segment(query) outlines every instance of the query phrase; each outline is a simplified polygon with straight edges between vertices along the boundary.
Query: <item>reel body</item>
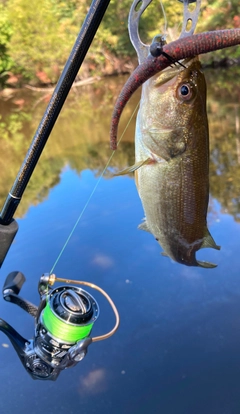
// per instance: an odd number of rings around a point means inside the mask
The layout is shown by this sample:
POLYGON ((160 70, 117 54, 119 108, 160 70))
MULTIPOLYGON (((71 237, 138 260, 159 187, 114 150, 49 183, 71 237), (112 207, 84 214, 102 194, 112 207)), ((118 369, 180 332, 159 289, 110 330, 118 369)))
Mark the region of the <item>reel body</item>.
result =
MULTIPOLYGON (((51 285, 58 279, 53 275, 45 274, 41 276, 38 288, 40 296, 40 303, 38 307, 29 302, 18 295, 25 280, 24 275, 20 272, 13 272, 8 275, 3 288, 3 296, 5 300, 12 302, 16 304, 35 317, 35 331, 34 338, 30 340, 25 339, 6 322, 0 318, 0 329, 8 336, 14 347, 24 367, 33 379, 52 380, 56 380, 61 371, 67 368, 74 366, 86 356, 88 347, 94 341, 105 339, 112 335, 118 327, 119 323, 119 316, 114 304, 105 292, 101 289, 87 282, 71 281, 76 283, 88 285, 94 287, 103 292, 104 296, 108 298, 116 317, 116 324, 114 328, 110 333, 94 338, 90 336, 94 324, 99 315, 99 307, 93 296, 81 288, 69 285, 51 289, 51 285)), ((69 282, 70 281, 61 278, 61 281, 69 282)))
POLYGON ((53 368, 63 369, 73 365, 83 359, 87 352, 87 347, 91 341, 89 337, 94 323, 99 314, 99 308, 94 298, 87 292, 80 288, 72 286, 63 287, 62 286, 49 292, 44 301, 45 305, 40 314, 36 322, 34 348, 38 356, 53 368))

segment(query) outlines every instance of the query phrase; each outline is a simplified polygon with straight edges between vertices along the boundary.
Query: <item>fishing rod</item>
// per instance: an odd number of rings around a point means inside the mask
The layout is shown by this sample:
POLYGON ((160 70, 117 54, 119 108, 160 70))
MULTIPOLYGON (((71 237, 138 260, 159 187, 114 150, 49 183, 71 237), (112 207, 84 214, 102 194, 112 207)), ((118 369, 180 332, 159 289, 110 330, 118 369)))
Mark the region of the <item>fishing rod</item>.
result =
MULTIPOLYGON (((101 288, 91 282, 58 278, 53 274, 43 274, 40 278, 38 286, 40 301, 39 307, 18 295, 26 279, 20 271, 14 271, 7 276, 3 288, 3 298, 7 301, 17 305, 35 318, 35 331, 33 339, 25 339, 11 326, 7 322, 0 318, 0 330, 8 336, 24 367, 33 379, 56 380, 62 370, 74 366, 86 356, 90 343, 107 339, 115 333, 119 326, 120 319, 117 309, 109 295, 101 288), (101 293, 107 300, 115 316, 115 324, 111 331, 102 335, 93 337, 91 335, 92 328, 100 313, 99 305, 93 296, 83 289, 73 285, 84 285, 101 293), (67 284, 53 289, 52 286, 56 281, 67 284)), ((0 214, 0 268, 18 230, 18 226, 13 217, 32 174, 56 121, 72 85, 109 4, 111 0, 93 0, 75 43, 41 121, 34 136, 25 158, 0 214)))
POLYGON ((65 66, 56 86, 45 112, 40 122, 24 160, 13 185, 7 197, 0 214, 0 269, 4 260, 18 230, 18 225, 13 216, 20 202, 25 189, 29 181, 52 130, 73 83, 94 37, 111 0, 93 0, 76 40, 65 66))

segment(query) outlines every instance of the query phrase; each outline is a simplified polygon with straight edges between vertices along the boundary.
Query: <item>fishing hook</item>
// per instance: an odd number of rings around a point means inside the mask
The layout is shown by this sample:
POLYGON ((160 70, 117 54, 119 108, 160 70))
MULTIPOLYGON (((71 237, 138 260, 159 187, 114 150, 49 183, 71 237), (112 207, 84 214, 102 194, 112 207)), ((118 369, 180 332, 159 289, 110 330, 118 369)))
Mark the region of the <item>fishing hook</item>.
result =
MULTIPOLYGON (((138 29, 141 16, 148 6, 151 4, 152 0, 134 0, 130 9, 128 20, 128 26, 129 36, 132 44, 137 54, 140 65, 146 59, 150 52, 154 57, 161 56, 159 55, 164 54, 162 48, 166 44, 166 40, 165 36, 161 35, 155 36, 151 45, 148 45, 142 42, 140 38, 138 29)), ((182 30, 179 39, 193 34, 197 24, 201 4, 201 0, 178 0, 182 2, 184 7, 183 12, 183 21, 182 30), (193 3, 196 2, 196 5, 193 11, 189 11, 189 3, 193 3)), ((170 59, 171 61, 171 56, 164 56, 170 59)))

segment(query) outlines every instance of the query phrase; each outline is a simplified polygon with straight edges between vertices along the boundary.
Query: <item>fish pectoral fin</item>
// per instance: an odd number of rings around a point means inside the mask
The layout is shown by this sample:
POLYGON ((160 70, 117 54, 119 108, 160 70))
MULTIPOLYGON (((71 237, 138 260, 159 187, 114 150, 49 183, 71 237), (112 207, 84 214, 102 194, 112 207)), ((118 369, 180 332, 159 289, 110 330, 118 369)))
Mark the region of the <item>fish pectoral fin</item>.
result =
POLYGON ((138 227, 138 229, 146 231, 151 233, 150 229, 149 228, 146 220, 144 220, 138 227))
POLYGON ((205 234, 201 248, 213 248, 217 250, 219 250, 222 248, 216 244, 208 229, 206 227, 205 234))
POLYGON ((151 163, 154 161, 150 158, 145 159, 147 160, 140 161, 135 164, 132 166, 126 168, 119 172, 113 175, 116 176, 125 175, 131 173, 135 171, 144 165, 146 165, 151 163))
POLYGON ((217 265, 206 261, 197 261, 199 267, 208 268, 213 268, 217 267, 217 265))
POLYGON ((169 257, 168 254, 167 255, 164 251, 160 253, 162 254, 161 255, 164 257, 169 257))

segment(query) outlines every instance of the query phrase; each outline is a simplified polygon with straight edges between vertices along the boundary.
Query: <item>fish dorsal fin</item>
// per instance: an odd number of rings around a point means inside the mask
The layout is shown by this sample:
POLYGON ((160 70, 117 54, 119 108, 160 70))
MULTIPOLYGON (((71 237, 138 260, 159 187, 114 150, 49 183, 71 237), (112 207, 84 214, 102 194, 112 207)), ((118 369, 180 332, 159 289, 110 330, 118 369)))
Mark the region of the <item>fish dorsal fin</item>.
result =
POLYGON ((203 242, 201 246, 201 248, 213 248, 217 250, 220 250, 221 247, 217 245, 216 244, 208 229, 206 226, 203 242))
POLYGON ((146 165, 151 163, 154 161, 150 158, 145 159, 147 160, 140 161, 133 165, 124 169, 121 171, 113 175, 116 176, 125 175, 131 173, 135 171, 144 165, 146 165))
POLYGON ((151 233, 151 232, 148 226, 146 219, 138 226, 138 229, 146 231, 150 233, 151 233))
POLYGON ((217 267, 217 265, 206 261, 197 261, 197 263, 199 267, 208 268, 213 268, 217 267))

